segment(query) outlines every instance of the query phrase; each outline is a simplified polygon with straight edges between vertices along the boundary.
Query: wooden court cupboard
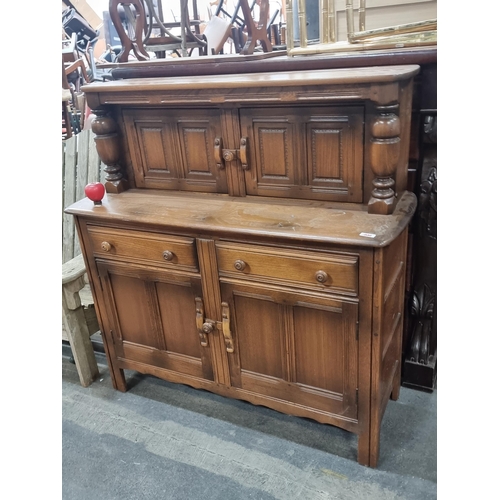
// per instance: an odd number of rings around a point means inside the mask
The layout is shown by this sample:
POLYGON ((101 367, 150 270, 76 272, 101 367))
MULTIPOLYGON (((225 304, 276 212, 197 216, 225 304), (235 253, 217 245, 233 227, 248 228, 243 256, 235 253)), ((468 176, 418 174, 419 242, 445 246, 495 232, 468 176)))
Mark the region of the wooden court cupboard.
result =
POLYGON ((415 195, 406 191, 412 83, 419 66, 403 66, 193 77, 133 79, 87 85, 84 90, 96 117, 93 123, 97 150, 106 167, 106 194, 100 206, 85 198, 66 209, 74 214, 89 274, 114 387, 125 392, 124 369, 130 369, 315 420, 340 427, 359 435, 358 462, 375 467, 378 459, 381 420, 389 398, 397 399, 399 391, 407 240, 407 228, 416 207, 415 195))

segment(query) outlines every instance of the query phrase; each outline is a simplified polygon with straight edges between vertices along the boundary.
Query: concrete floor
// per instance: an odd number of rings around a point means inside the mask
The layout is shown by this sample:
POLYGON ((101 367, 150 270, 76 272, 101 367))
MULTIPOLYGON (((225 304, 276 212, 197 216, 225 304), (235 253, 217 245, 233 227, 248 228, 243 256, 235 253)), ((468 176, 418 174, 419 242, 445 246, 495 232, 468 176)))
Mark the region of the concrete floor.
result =
POLYGON ((113 390, 104 355, 97 354, 101 377, 88 388, 80 387, 75 366, 69 362, 70 349, 63 345, 62 396, 62 500, 147 500, 151 499, 188 500, 273 500, 345 500, 431 500, 436 498, 437 440, 436 404, 437 392, 430 394, 402 387, 399 402, 389 401, 382 425, 380 461, 376 470, 357 465, 357 436, 336 428, 306 419, 289 416, 244 402, 227 399, 210 393, 131 372, 126 372, 130 389, 126 394, 113 390))

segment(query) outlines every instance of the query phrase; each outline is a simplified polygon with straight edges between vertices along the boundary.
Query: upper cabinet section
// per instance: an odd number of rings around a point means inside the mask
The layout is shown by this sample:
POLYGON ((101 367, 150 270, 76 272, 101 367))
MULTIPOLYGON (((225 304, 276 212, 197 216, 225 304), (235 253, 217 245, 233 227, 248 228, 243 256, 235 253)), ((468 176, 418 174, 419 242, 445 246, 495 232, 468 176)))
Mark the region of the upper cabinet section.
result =
POLYGON ((362 202, 363 130, 364 107, 283 107, 247 108, 239 110, 239 119, 233 123, 234 131, 239 139, 239 149, 226 148, 230 141, 221 126, 221 111, 212 109, 195 110, 170 108, 161 110, 127 109, 123 111, 126 141, 129 146, 131 164, 136 187, 185 191, 228 193, 227 172, 231 169, 241 169, 244 173, 245 194, 265 196, 351 202, 362 202))
POLYGON ((247 195, 364 204, 371 214, 391 214, 398 200, 406 189, 413 76, 420 70, 416 65, 382 67, 332 69, 192 77, 133 79, 87 85, 85 89, 89 105, 96 115, 92 128, 96 135, 96 147, 105 167, 107 192, 119 193, 131 187, 139 188, 216 193, 243 196, 247 195))

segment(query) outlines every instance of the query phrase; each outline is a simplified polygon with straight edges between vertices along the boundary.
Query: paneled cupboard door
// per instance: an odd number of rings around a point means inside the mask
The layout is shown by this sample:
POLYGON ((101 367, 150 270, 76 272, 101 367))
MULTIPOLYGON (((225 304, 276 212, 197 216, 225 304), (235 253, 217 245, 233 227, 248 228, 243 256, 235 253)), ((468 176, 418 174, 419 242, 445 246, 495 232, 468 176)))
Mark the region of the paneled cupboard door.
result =
POLYGON ((155 268, 149 269, 145 266, 137 266, 126 263, 110 262, 97 260, 99 274, 105 298, 105 303, 112 327, 111 335, 119 358, 161 367, 185 376, 214 380, 213 374, 210 339, 202 332, 203 305, 200 278, 179 273, 172 273, 155 268))
POLYGON ((358 304, 347 302, 269 287, 247 284, 221 283, 221 289, 224 337, 232 339, 227 355, 229 361, 231 385, 267 397, 280 399, 350 419, 357 419, 358 342, 356 337, 358 304))
POLYGON ((151 110, 137 109, 130 109, 123 112, 126 132, 136 184, 141 188, 170 189, 174 190, 227 193, 227 178, 223 163, 217 163, 214 151, 215 140, 222 135, 220 111, 215 109, 200 109, 196 110, 174 109, 151 110))
POLYGON ((284 107, 240 110, 241 133, 248 138, 247 151, 248 162, 245 174, 245 181, 247 194, 278 197, 313 199, 346 202, 362 202, 363 138, 363 107, 343 106, 330 107, 284 107))

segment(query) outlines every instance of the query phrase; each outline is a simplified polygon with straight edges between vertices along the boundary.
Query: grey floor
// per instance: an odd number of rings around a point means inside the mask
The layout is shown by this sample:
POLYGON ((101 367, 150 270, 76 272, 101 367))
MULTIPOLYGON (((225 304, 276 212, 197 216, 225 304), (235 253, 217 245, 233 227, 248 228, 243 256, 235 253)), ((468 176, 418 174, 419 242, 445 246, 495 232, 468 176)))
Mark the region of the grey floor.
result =
POLYGON ((436 498, 437 468, 436 442, 437 438, 437 390, 430 394, 402 387, 400 400, 388 404, 381 431, 381 453, 377 470, 357 465, 357 437, 342 430, 306 419, 289 416, 244 402, 231 400, 203 391, 126 371, 130 389, 125 393, 113 390, 104 355, 97 354, 101 377, 86 389, 80 386, 75 366, 69 362, 70 349, 63 345, 62 394, 62 500, 142 500, 157 499, 180 500, 235 500, 244 499, 275 500, 327 500, 331 499, 368 500, 390 499, 429 500, 436 498))

